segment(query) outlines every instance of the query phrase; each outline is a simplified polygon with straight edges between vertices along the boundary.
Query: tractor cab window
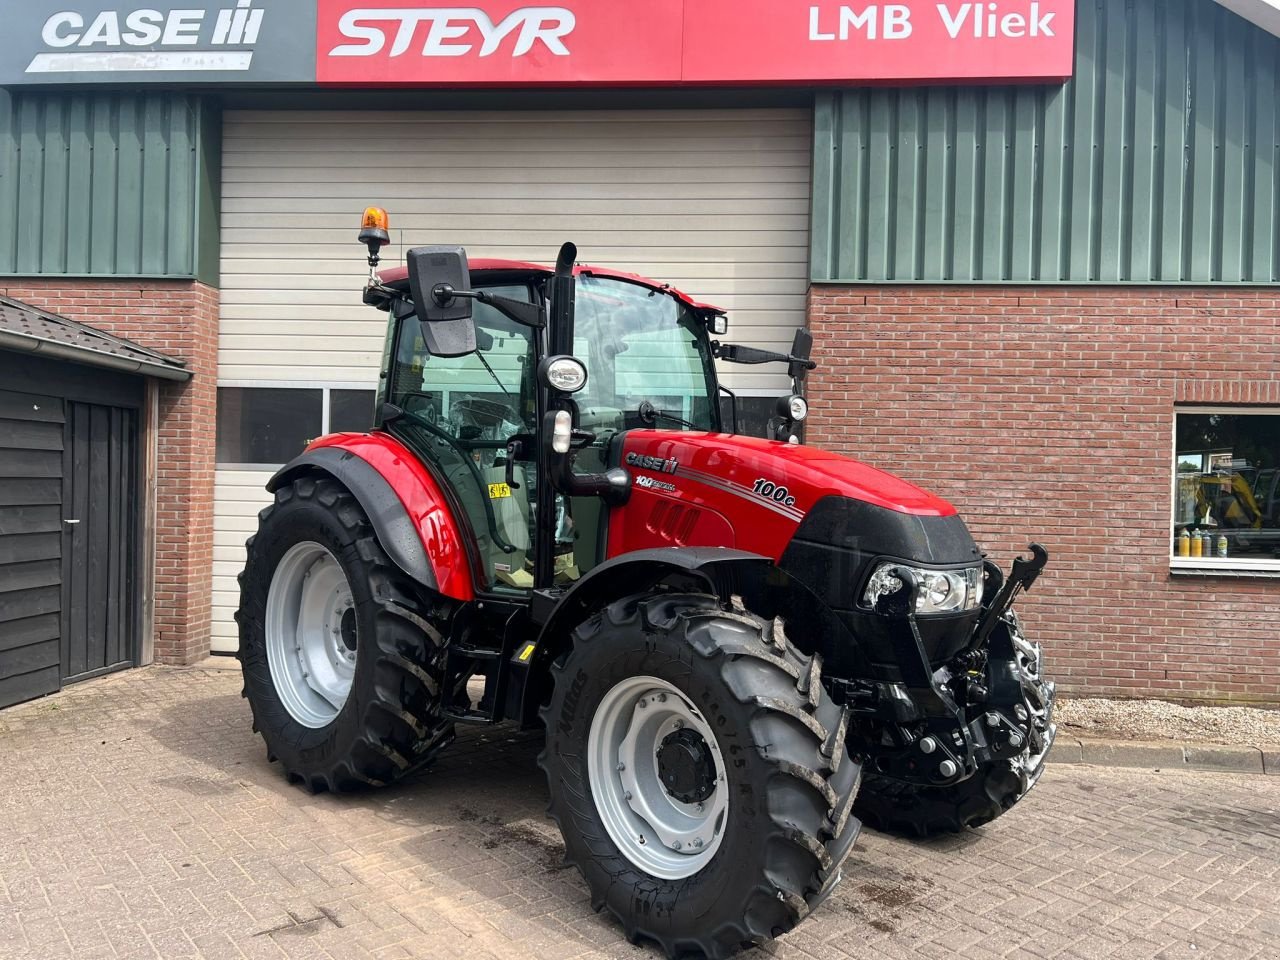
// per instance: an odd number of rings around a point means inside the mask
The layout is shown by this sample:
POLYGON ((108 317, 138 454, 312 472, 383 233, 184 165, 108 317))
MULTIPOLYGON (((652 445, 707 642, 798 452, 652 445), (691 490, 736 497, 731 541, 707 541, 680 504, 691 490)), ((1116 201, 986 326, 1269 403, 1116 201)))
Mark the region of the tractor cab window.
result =
POLYGON ((698 317, 675 297, 634 283, 584 274, 577 279, 575 319, 575 354, 588 365, 588 385, 577 396, 582 428, 601 434, 642 427, 707 430, 716 429, 717 396, 713 362, 705 329, 698 317), (643 418, 640 411, 652 408, 651 421, 643 418))
MULTIPOLYGON (((508 474, 506 446, 512 436, 535 433, 534 331, 510 320, 488 305, 475 303, 474 312, 478 350, 464 357, 446 358, 429 355, 415 315, 399 321, 388 393, 389 401, 406 412, 395 424, 419 450, 434 462, 463 504, 476 536, 487 580, 483 588, 524 590, 533 583, 529 571, 532 558, 531 511, 534 471, 531 463, 515 463, 508 474)), ((531 302, 532 290, 524 284, 485 287, 490 293, 531 302)))

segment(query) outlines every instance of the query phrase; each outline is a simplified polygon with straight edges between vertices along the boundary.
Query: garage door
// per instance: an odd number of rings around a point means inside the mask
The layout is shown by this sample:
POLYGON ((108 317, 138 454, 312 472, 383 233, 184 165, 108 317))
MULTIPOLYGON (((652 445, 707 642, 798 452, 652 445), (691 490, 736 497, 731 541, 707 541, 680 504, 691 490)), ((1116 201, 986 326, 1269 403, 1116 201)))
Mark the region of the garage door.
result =
MULTIPOLYGON (((281 418, 289 408, 262 388, 310 390, 287 415, 295 420, 307 404, 316 405, 316 431, 338 424, 332 412, 346 391, 374 388, 383 342, 383 317, 359 303, 366 268, 355 238, 360 210, 371 202, 387 207, 392 216, 392 244, 383 262, 400 262, 407 247, 428 243, 461 243, 471 254, 550 262, 564 239, 577 243, 582 261, 658 277, 730 310, 732 340, 783 350, 805 318, 811 145, 810 110, 784 110, 513 112, 229 112, 225 115, 222 208, 222 313, 218 374, 225 398, 239 404, 274 403, 281 418)), ((214 649, 235 649, 236 576, 243 563, 243 545, 267 496, 260 486, 269 472, 249 445, 220 444, 216 508, 214 591, 214 649)), ((725 370, 725 384, 746 395, 777 396, 787 383, 776 371, 758 367, 725 370)), ((269 433, 266 413, 253 423, 269 433)))
MULTIPOLYGON (((131 665, 135 661, 138 629, 137 543, 138 419, 137 410, 25 392, 0 391, 0 707, 56 691, 62 685, 131 665)), ((16 375, 14 358, 0 354, 0 374, 16 375)))

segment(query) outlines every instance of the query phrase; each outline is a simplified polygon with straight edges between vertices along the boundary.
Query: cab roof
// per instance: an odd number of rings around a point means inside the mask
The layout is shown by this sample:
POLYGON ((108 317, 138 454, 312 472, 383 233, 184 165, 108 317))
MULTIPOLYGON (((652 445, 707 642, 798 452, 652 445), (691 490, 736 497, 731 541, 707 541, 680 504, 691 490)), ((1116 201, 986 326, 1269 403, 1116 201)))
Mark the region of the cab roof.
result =
MULTIPOLYGON (((696 300, 673 286, 655 281, 636 274, 588 265, 574 265, 574 276, 586 275, 631 282, 653 290, 668 293, 698 312, 723 316, 727 312, 719 307, 696 300)), ((476 258, 469 260, 469 272, 474 273, 496 272, 509 273, 517 272, 550 276, 554 271, 548 266, 523 261, 495 258, 476 258)), ((396 266, 379 271, 378 276, 382 283, 392 285, 406 281, 408 276, 407 266, 396 266)))

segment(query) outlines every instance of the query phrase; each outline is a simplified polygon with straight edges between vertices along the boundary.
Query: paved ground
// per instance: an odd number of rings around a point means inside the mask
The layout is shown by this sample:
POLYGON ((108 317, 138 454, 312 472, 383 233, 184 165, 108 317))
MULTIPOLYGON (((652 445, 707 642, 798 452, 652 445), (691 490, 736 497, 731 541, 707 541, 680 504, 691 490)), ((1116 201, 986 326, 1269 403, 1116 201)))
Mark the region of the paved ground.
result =
MULTIPOLYGON (((473 733, 463 737, 432 774, 418 782, 362 797, 311 796, 285 784, 250 728, 237 673, 154 668, 80 686, 57 697, 0 713, 0 959, 210 956, 214 958, 646 958, 657 954, 625 943, 611 923, 591 912, 577 872, 561 866, 561 840, 543 813, 545 794, 532 737, 473 733)), ((1168 774, 1058 764, 1024 805, 982 832, 919 846, 864 832, 836 895, 797 930, 754 958, 1036 957, 1041 958, 1280 957, 1280 778, 1184 773, 1168 774)))

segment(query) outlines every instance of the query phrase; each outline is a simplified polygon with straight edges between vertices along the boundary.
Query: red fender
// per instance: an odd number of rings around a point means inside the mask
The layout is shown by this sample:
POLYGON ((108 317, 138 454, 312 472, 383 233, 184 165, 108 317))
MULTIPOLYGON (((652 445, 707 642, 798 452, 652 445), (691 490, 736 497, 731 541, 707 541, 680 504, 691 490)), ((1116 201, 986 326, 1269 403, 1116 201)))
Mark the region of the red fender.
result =
POLYGON ((414 454, 390 434, 380 431, 365 434, 355 433, 332 434, 313 441, 306 451, 332 447, 339 448, 365 461, 387 481, 405 508, 421 539, 441 594, 460 601, 472 601, 475 597, 474 582, 463 529, 459 525, 438 482, 414 454))

